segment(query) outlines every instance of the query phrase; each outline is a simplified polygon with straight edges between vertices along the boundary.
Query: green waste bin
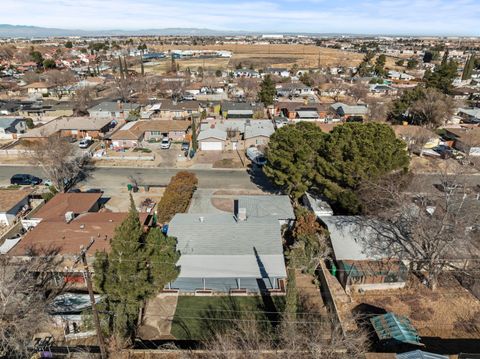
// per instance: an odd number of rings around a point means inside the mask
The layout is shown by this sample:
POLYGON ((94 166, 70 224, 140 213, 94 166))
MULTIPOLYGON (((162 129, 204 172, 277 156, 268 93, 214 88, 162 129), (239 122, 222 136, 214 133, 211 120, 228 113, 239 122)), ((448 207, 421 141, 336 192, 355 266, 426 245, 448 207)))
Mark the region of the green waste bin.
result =
POLYGON ((331 270, 331 274, 334 276, 336 276, 337 269, 334 263, 332 263, 331 270))
POLYGON ((129 192, 131 192, 133 188, 132 184, 127 184, 127 188, 129 192))

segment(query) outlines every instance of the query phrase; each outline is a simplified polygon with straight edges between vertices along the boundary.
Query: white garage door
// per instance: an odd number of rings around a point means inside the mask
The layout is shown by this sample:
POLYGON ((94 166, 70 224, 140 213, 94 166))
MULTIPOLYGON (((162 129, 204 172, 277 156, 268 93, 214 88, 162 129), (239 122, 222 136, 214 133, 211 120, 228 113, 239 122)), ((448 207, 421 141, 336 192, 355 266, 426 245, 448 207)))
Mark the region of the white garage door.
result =
POLYGON ((209 141, 205 142, 201 142, 201 150, 206 151, 221 151, 222 149, 222 142, 218 142, 209 141))

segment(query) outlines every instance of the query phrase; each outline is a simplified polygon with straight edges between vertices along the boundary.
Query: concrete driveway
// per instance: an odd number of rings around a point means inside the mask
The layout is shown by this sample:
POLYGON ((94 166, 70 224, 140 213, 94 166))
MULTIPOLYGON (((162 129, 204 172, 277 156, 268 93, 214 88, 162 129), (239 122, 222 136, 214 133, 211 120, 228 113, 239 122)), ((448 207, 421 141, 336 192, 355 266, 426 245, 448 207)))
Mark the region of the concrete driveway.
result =
POLYGON ((144 319, 141 326, 139 327, 138 336, 144 340, 176 339, 170 334, 173 319, 176 309, 178 297, 179 296, 170 294, 160 293, 156 297, 151 299, 147 302, 144 315, 144 319))

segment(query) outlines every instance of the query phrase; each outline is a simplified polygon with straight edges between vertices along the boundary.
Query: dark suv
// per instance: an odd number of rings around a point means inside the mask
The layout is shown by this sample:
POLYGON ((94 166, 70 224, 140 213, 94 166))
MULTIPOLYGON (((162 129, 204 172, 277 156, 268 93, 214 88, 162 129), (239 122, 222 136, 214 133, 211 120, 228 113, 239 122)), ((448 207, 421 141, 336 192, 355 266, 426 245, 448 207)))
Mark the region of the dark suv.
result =
POLYGON ((42 181, 43 180, 35 176, 27 174, 16 174, 11 177, 10 182, 13 185, 37 185, 41 183, 42 181))

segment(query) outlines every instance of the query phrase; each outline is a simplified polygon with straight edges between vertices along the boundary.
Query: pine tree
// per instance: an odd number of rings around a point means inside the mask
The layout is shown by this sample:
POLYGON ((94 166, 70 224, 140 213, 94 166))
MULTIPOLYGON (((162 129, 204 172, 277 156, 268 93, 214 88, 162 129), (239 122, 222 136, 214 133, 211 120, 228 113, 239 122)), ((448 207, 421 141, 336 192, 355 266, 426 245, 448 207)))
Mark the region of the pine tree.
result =
POLYGON ((179 268, 176 264, 180 257, 180 253, 176 249, 177 242, 175 238, 165 236, 159 228, 152 228, 146 237, 145 244, 145 258, 147 258, 147 265, 149 277, 149 282, 152 283, 151 290, 151 294, 155 294, 159 290, 163 288, 166 284, 176 279, 179 273, 179 268))
POLYGON ((155 248, 155 239, 158 237, 155 232, 145 238, 143 227, 139 219, 139 215, 131 198, 131 207, 127 217, 116 229, 111 245, 111 252, 107 254, 103 252, 97 252, 94 265, 95 271, 95 286, 97 290, 105 295, 104 306, 113 314, 109 321, 109 328, 115 337, 118 343, 125 345, 130 344, 134 338, 139 312, 147 298, 158 291, 167 283, 176 277, 178 270, 175 264, 178 259, 178 254, 175 250, 175 241, 171 239, 165 241, 159 248, 155 248), (155 264, 158 262, 165 262, 160 265, 155 264), (145 241, 151 244, 146 245, 145 241), (172 248, 167 248, 170 244, 172 248))
POLYGON ((118 57, 119 65, 120 77, 123 81, 125 79, 123 70, 123 66, 122 61, 120 56, 118 57))
POLYGON ((473 73, 473 72, 475 65, 475 59, 474 55, 471 55, 467 61, 465 65, 464 70, 462 74, 462 80, 464 81, 470 79, 473 73))
POLYGON ((125 78, 128 78, 129 75, 128 70, 128 66, 127 61, 125 56, 123 57, 124 63, 124 68, 125 78))
POLYGON ((266 106, 268 106, 273 105, 276 92, 275 84, 272 79, 270 75, 267 75, 263 81, 260 86, 260 90, 258 94, 260 101, 266 106))

